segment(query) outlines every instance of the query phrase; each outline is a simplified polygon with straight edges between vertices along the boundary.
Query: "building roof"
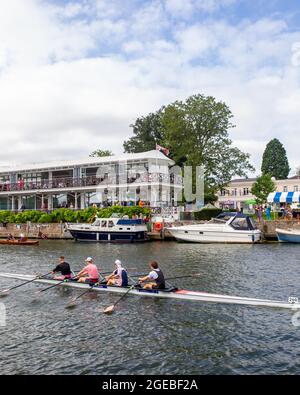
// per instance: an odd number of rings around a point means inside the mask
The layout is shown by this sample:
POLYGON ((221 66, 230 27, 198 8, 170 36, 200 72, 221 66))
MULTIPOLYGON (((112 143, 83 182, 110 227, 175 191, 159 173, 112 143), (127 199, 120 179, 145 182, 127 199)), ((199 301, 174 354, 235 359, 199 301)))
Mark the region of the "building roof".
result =
POLYGON ((240 179, 234 179, 230 182, 233 183, 249 182, 254 182, 258 179, 256 178, 242 178, 240 179))
POLYGON ((175 162, 166 156, 161 152, 157 150, 153 150, 145 152, 128 154, 124 154, 106 157, 90 157, 78 160, 68 160, 54 161, 43 163, 22 164, 10 166, 0 166, 0 173, 10 173, 24 171, 36 171, 41 170, 62 168, 80 166, 91 166, 95 165, 96 167, 101 164, 117 162, 122 162, 149 159, 159 160, 163 159, 170 165, 174 165, 175 162))

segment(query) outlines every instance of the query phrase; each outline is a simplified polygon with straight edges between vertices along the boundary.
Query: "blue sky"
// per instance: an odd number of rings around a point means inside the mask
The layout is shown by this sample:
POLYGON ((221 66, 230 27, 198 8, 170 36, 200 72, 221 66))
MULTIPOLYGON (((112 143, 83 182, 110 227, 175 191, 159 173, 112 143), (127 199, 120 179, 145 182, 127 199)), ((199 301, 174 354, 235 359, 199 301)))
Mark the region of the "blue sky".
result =
POLYGON ((233 112, 236 126, 230 133, 235 145, 250 153, 252 161, 259 173, 261 156, 267 142, 275 136, 285 144, 293 171, 300 164, 297 146, 299 142, 300 109, 300 8, 296 0, 120 0, 3 0, 1 4, 0 23, 0 127, 3 136, 1 162, 8 163, 13 159, 15 163, 79 157, 85 157, 98 146, 118 153, 122 153, 122 142, 132 134, 129 126, 137 117, 158 109, 163 105, 196 93, 212 95, 228 104, 233 112))

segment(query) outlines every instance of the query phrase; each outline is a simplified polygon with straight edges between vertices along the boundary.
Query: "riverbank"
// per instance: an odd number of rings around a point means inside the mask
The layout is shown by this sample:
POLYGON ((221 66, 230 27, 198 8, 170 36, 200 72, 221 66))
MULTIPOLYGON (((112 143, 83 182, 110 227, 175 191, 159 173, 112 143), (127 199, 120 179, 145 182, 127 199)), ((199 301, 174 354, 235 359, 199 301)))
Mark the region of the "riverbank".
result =
MULTIPOLYGON (((0 238, 6 238, 9 233, 18 238, 22 232, 27 237, 33 239, 39 238, 41 233, 47 237, 47 239, 72 239, 70 232, 66 230, 64 223, 37 224, 28 222, 27 224, 6 224, 6 226, 0 226, 0 238)), ((287 229, 300 229, 300 220, 277 220, 275 221, 264 221, 261 223, 257 223, 257 227, 263 234, 263 239, 268 240, 277 240, 276 232, 276 228, 287 229)), ((159 231, 156 231, 153 226, 149 230, 148 235, 151 240, 156 241, 163 240, 170 241, 175 239, 166 228, 170 224, 165 224, 165 227, 159 231)), ((178 226, 192 224, 203 223, 203 221, 177 221, 172 225, 178 226)))

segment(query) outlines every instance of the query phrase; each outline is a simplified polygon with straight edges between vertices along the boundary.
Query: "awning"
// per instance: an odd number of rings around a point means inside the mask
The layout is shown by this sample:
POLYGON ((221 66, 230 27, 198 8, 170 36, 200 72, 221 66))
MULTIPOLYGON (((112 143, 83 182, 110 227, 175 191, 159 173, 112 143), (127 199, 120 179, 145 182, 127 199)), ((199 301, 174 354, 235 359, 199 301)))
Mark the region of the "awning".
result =
POLYGON ((267 202, 270 203, 299 203, 300 201, 300 192, 273 192, 268 195, 267 202))

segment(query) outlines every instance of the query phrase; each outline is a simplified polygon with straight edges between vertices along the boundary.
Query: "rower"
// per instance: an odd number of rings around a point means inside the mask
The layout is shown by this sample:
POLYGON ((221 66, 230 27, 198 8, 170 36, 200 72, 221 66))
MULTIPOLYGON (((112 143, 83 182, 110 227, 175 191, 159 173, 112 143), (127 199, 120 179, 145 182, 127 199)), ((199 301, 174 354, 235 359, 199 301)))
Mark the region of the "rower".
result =
POLYGON ((7 241, 13 241, 16 239, 14 237, 10 232, 7 237, 7 241))
POLYGON ((108 287, 109 286, 127 287, 128 285, 128 276, 126 271, 122 266, 122 264, 120 260, 116 260, 115 263, 116 268, 111 275, 106 277, 108 287))
POLYGON ((66 262, 64 256, 60 256, 59 261, 59 263, 52 272, 53 278, 53 279, 58 280, 70 279, 72 276, 72 274, 69 263, 66 262), (60 275, 55 275, 56 273, 60 273, 60 275))
POLYGON ((82 283, 86 283, 91 285, 95 285, 99 280, 99 272, 97 267, 94 263, 92 258, 88 257, 85 261, 86 262, 86 266, 80 271, 76 277, 78 278, 78 282, 82 283))
POLYGON ((159 267, 157 262, 152 260, 149 264, 149 265, 151 269, 150 273, 147 276, 139 278, 139 280, 140 284, 147 283, 143 285, 144 290, 145 289, 165 289, 165 280, 164 275, 160 268, 159 267))
POLYGON ((24 242, 27 241, 27 237, 22 233, 20 235, 20 239, 19 240, 20 242, 24 242))

